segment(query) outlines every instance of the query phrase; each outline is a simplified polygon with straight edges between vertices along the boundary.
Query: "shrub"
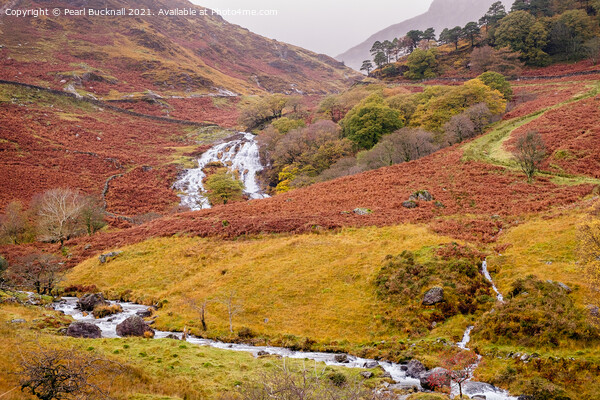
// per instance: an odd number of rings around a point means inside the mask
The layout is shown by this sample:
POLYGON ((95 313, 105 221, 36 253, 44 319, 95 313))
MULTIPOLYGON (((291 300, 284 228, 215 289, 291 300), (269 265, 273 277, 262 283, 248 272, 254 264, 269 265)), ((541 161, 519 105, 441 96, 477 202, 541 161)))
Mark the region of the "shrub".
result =
POLYGON ((112 304, 114 305, 99 305, 94 308, 93 312, 92 312, 95 318, 100 319, 98 318, 103 318, 107 316, 119 313, 123 311, 121 306, 117 304, 112 304))
POLYGON ((407 59, 407 65, 409 70, 404 74, 405 77, 412 80, 427 79, 436 78, 438 63, 436 59, 436 54, 435 50, 429 50, 415 49, 407 59))
POLYGON ((225 169, 221 169, 207 178, 205 182, 205 186, 208 193, 208 198, 212 206, 219 204, 226 204, 233 201, 238 201, 242 199, 242 197, 244 186, 242 182, 237 179, 225 169))
POLYGON ((344 134, 347 138, 354 142, 358 149, 371 149, 380 139, 384 135, 392 132, 403 127, 404 122, 401 118, 400 113, 386 105, 380 95, 372 95, 353 108, 346 116, 342 122, 344 134))
POLYGON ((518 139, 513 155, 519 166, 526 175, 529 182, 531 182, 541 163, 544 159, 546 155, 546 147, 539 133, 535 131, 529 131, 518 139))
POLYGON ((502 74, 493 71, 489 71, 479 75, 477 79, 481 80, 484 84, 491 88, 499 91, 507 101, 511 100, 513 95, 513 91, 511 85, 502 74))

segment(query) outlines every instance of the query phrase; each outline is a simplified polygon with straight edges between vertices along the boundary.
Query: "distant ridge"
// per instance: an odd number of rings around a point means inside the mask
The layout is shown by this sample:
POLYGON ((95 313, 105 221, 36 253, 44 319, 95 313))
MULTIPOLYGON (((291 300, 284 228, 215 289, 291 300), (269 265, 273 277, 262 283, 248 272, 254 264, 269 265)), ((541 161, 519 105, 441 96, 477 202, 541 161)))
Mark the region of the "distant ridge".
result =
MULTIPOLYGON (((335 57, 337 60, 342 61, 349 67, 359 70, 363 60, 371 58, 369 51, 373 43, 378 40, 382 41, 385 40, 403 36, 409 31, 415 29, 423 30, 432 27, 436 29, 436 36, 446 27, 451 28, 458 25, 462 26, 471 21, 478 21, 496 0, 434 0, 427 12, 384 29, 371 36, 362 43, 335 57)), ((513 1, 511 0, 502 0, 505 6, 509 9, 513 1)))

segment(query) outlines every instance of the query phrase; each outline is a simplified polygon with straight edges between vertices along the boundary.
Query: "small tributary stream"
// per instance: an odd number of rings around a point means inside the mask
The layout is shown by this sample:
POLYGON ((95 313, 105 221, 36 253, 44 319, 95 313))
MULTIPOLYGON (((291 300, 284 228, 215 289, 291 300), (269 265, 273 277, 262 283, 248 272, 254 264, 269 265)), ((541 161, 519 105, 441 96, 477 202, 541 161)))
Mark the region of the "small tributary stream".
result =
MULTIPOLYGON (((406 366, 394 363, 361 358, 348 355, 348 362, 336 362, 336 354, 329 353, 296 351, 285 348, 268 346, 253 346, 244 344, 228 343, 188 336, 186 342, 202 346, 209 346, 225 350, 246 352, 258 357, 259 351, 288 358, 312 360, 330 365, 352 368, 374 368, 379 366, 388 373, 396 383, 389 388, 404 388, 417 387, 420 391, 421 387, 419 379, 407 377, 405 370, 406 366)), ((95 324, 101 329, 103 338, 117 338, 116 326, 130 316, 147 311, 149 307, 132 303, 111 301, 110 304, 118 304, 124 309, 121 313, 97 319, 90 314, 85 314, 78 309, 77 305, 78 299, 74 297, 65 297, 54 303, 54 309, 71 316, 76 320, 95 324)), ((486 400, 517 400, 506 392, 491 385, 479 382, 469 381, 463 385, 463 392, 469 396, 480 395, 486 396, 486 400)), ((183 333, 173 332, 155 331, 155 339, 163 339, 170 335, 174 335, 181 339, 183 333)), ((462 341, 456 345, 465 349, 470 339, 469 335, 473 327, 469 326, 462 341)))

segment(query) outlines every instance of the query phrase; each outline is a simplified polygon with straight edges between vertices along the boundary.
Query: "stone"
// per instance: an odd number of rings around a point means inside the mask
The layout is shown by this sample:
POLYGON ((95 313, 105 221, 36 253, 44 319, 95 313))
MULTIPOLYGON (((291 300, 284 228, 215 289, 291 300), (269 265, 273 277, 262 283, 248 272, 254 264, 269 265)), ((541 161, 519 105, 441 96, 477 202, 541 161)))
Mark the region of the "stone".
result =
POLYGON ((180 340, 180 339, 177 335, 170 333, 172 334, 169 334, 164 338, 169 339, 176 340, 180 340))
POLYGON ((356 214, 362 216, 372 214, 372 210, 365 208, 357 208, 352 211, 356 214))
POLYGON ((408 377, 418 379, 426 370, 425 366, 419 361, 417 360, 411 360, 407 365, 406 374, 408 377))
POLYGON ((417 208, 418 206, 417 202, 410 200, 402 203, 402 205, 404 208, 411 209, 417 208))
POLYGON ((78 321, 70 324, 67 330, 66 335, 71 337, 80 338, 101 338, 101 329, 95 324, 78 321))
POLYGON ((340 363, 349 363, 349 360, 347 355, 345 354, 337 354, 334 356, 335 362, 340 363))
POLYGON ((89 293, 82 296, 78 301, 78 308, 82 311, 89 312, 93 311, 96 306, 101 305, 108 305, 108 303, 105 299, 102 293, 89 293))
POLYGON ((463 393, 472 396, 483 396, 476 393, 488 392, 493 393, 498 391, 498 389, 492 385, 487 383, 472 381, 468 381, 463 384, 463 393))
POLYGON ((419 379, 421 386, 424 390, 434 390, 438 387, 446 387, 450 386, 450 377, 447 369, 439 367, 433 369, 422 374, 419 379), (435 377, 435 386, 430 378, 435 377))
POLYGON ((140 337, 149 334, 154 337, 154 330, 139 316, 135 315, 129 317, 119 324, 117 325, 116 330, 117 334, 122 337, 127 336, 136 336, 140 337))
POLYGON ((572 289, 568 286, 565 284, 561 282, 556 282, 556 284, 568 293, 571 293, 572 291, 572 289))
POLYGON ((382 374, 382 378, 392 379, 392 376, 390 372, 386 371, 382 374))
POLYGON ((408 365, 401 365, 400 369, 403 371, 407 371, 408 369, 408 365))
POLYGON ((363 368, 370 369, 375 368, 380 365, 379 364, 377 361, 368 361, 364 363, 363 368))
POLYGON ((472 397, 471 396, 471 400, 487 400, 487 397, 484 395, 476 395, 472 397))
POLYGON ((369 371, 364 371, 360 373, 363 378, 368 379, 369 379, 373 377, 373 373, 369 371))
POLYGON ((270 355, 270 353, 266 351, 262 350, 260 350, 259 352, 258 350, 257 357, 264 357, 270 355))
POLYGON ((439 287, 434 287, 430 289, 425 293, 425 294, 422 301, 422 304, 428 306, 437 304, 444 301, 444 293, 443 288, 439 287))
POLYGON ((427 201, 425 202, 433 201, 434 197, 426 190, 422 190, 412 194, 409 198, 409 201, 427 201))
POLYGON ((152 309, 146 309, 148 310, 143 310, 136 312, 136 316, 137 315, 143 318, 147 318, 152 316, 152 309))
POLYGON ((600 308, 597 306, 592 305, 588 305, 587 308, 588 309, 590 314, 592 317, 599 318, 600 316, 600 308))
POLYGON ((100 263, 105 263, 116 257, 120 254, 122 253, 122 251, 118 251, 116 252, 111 252, 103 254, 100 255, 99 258, 100 263))
POLYGON ((13 319, 12 318, 11 323, 16 324, 26 323, 26 320, 22 319, 13 319))

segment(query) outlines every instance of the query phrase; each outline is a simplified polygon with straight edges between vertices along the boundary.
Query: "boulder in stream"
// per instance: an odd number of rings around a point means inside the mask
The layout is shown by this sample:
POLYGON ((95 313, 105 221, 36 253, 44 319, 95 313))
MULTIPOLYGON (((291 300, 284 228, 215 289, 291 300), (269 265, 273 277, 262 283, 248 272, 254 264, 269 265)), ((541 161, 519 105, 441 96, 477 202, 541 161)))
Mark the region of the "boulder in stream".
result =
POLYGON ((154 337, 154 331, 140 316, 134 315, 129 317, 119 324, 117 325, 116 330, 117 334, 122 337, 127 336, 136 336, 140 337, 147 336, 154 337))
POLYGON ((95 324, 78 321, 70 324, 66 332, 67 336, 78 338, 101 338, 101 329, 95 324))
POLYGON ((417 379, 424 373, 425 373, 426 369, 425 367, 420 361, 416 360, 412 360, 407 364, 406 369, 406 376, 417 379))
POLYGON ((347 354, 336 354, 334 357, 335 361, 338 363, 349 363, 349 360, 347 354))
POLYGON ((78 308, 82 311, 88 312, 92 312, 96 306, 101 305, 107 305, 108 303, 104 298, 103 293, 88 293, 81 297, 78 301, 78 308))

